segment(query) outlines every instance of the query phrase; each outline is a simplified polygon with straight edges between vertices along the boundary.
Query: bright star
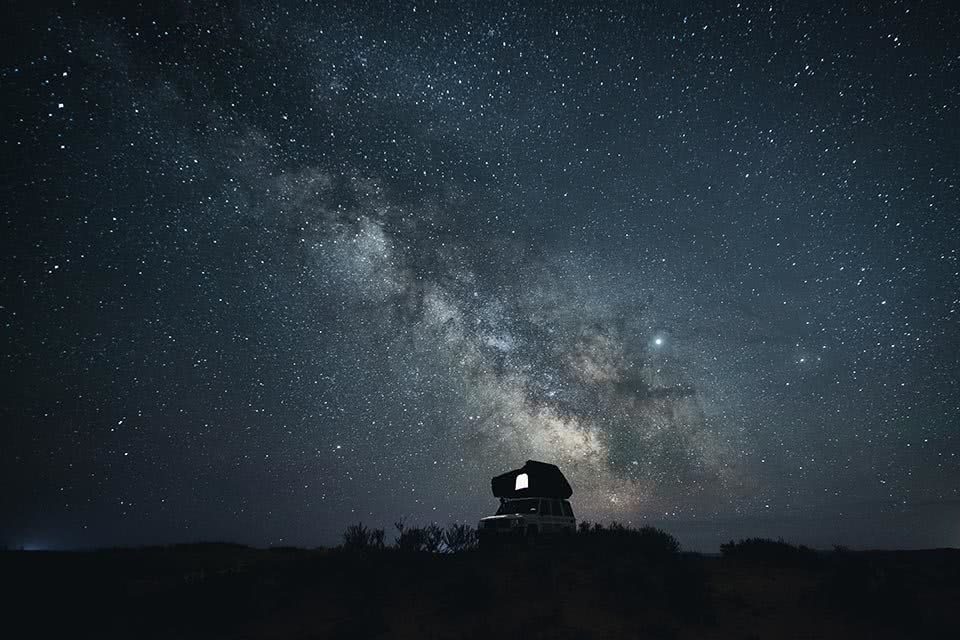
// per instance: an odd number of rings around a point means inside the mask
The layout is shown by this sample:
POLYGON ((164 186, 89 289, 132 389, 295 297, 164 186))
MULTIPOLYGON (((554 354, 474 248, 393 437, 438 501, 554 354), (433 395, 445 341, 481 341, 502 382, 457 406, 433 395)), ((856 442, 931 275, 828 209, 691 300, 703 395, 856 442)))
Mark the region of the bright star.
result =
POLYGON ((656 339, 655 337, 654 343, 658 346, 662 345, 663 344, 663 340, 661 337, 657 337, 656 339))

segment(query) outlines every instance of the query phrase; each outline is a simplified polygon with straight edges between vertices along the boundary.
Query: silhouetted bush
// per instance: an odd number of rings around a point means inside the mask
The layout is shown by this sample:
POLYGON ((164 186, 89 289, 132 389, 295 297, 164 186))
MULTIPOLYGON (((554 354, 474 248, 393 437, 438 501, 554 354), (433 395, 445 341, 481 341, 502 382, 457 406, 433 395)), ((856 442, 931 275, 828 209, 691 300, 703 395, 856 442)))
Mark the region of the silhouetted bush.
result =
POLYGON ((399 536, 395 540, 395 548, 400 551, 437 553, 442 552, 456 553, 474 548, 477 544, 477 530, 467 524, 458 524, 454 523, 444 528, 434 522, 424 527, 408 527, 403 519, 394 524, 399 536))
POLYGON ((581 520, 578 526, 578 532, 584 534, 590 532, 591 528, 591 523, 586 520, 581 520))
POLYGON ((477 539, 476 530, 468 524, 463 524, 451 523, 443 533, 443 545, 448 552, 455 553, 471 549, 476 546, 477 539))
POLYGON ((365 526, 361 523, 349 526, 343 535, 343 548, 352 551, 362 551, 370 548, 372 541, 372 532, 365 526))
POLYGON ((629 535, 630 540, 640 551, 648 554, 667 555, 673 555, 679 553, 681 549, 680 544, 675 537, 666 532, 651 526, 645 526, 635 531, 631 531, 629 535))
MULTIPOLYGON (((669 611, 688 620, 706 622, 714 618, 714 610, 708 581, 703 565, 703 558, 696 554, 680 554, 681 546, 675 536, 652 526, 634 527, 615 521, 605 525, 600 523, 580 523, 579 534, 570 540, 572 553, 568 557, 572 563, 587 567, 584 575, 589 575, 589 588, 591 592, 601 594, 614 610, 626 614, 634 613, 641 607, 659 611, 669 611)), ((671 630, 667 627, 655 631, 652 627, 643 626, 641 636, 652 634, 658 637, 671 637, 671 630)))
POLYGON ((721 554, 726 558, 769 564, 784 565, 803 565, 813 563, 818 559, 815 551, 805 546, 797 546, 787 543, 781 539, 775 540, 760 538, 751 539, 743 539, 737 542, 731 541, 725 544, 721 544, 721 554))
POLYGON ((382 550, 385 545, 385 531, 381 528, 377 528, 370 531, 370 546, 375 549, 382 550))
POLYGON ((425 551, 427 543, 427 533, 423 528, 415 527, 407 527, 404 521, 401 520, 395 523, 395 527, 398 531, 398 535, 395 541, 396 548, 401 551, 410 552, 425 551))
POLYGON ((424 550, 431 553, 436 553, 440 551, 443 543, 444 529, 435 523, 432 523, 424 528, 425 537, 424 544, 424 550))
POLYGON ((627 551, 650 557, 655 556, 669 556, 678 554, 681 549, 679 542, 671 534, 651 526, 634 528, 615 521, 606 526, 598 522, 592 524, 586 521, 581 521, 579 528, 579 534, 578 539, 586 541, 598 541, 605 545, 615 545, 627 551))

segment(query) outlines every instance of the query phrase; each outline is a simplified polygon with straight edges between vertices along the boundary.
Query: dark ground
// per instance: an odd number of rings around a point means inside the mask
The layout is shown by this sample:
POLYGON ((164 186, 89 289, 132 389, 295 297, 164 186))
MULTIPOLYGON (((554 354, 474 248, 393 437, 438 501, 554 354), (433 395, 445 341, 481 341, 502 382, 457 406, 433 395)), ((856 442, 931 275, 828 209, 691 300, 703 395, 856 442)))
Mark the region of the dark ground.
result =
POLYGON ((88 552, 0 552, 0 570, 6 593, 3 597, 4 629, 23 629, 21 637, 230 638, 680 638, 954 638, 960 594, 960 550, 884 552, 730 549, 723 558, 635 548, 628 542, 578 537, 568 544, 444 554, 382 550, 357 551, 280 549, 265 550, 218 544, 88 552))

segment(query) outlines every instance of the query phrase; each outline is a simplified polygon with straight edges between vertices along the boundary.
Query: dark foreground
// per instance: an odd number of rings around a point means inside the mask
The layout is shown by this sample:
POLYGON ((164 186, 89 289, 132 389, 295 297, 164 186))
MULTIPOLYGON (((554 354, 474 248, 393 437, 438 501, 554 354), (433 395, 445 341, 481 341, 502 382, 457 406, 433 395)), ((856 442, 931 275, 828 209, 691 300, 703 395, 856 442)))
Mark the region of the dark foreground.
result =
POLYGON ((4 629, 21 629, 22 637, 227 638, 478 638, 504 640, 515 638, 894 638, 955 637, 960 589, 960 551, 866 552, 746 552, 717 557, 633 549, 614 540, 577 539, 564 545, 441 554, 392 550, 261 550, 218 544, 91 552, 1 552, 0 571, 4 584, 4 629))

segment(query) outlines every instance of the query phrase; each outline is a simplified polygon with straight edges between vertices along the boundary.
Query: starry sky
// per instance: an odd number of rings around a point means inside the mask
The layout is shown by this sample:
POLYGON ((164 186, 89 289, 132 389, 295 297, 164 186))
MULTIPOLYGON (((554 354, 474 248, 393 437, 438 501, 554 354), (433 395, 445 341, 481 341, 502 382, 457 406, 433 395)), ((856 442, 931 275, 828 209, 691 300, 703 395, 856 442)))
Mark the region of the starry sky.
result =
POLYGON ((314 546, 335 543, 348 523, 475 521, 496 509, 488 479, 531 458, 557 463, 572 482, 577 517, 663 526, 689 548, 710 550, 729 537, 766 535, 822 546, 960 546, 960 135, 960 11, 954 3, 611 3, 603 5, 507 3, 108 3, 79 1, 54 9, 21 2, 4 11, 1 237, 0 539, 10 547, 63 548, 211 540, 314 546))

